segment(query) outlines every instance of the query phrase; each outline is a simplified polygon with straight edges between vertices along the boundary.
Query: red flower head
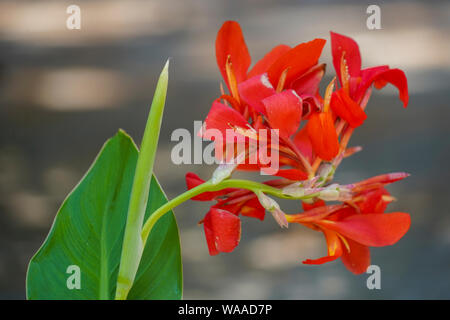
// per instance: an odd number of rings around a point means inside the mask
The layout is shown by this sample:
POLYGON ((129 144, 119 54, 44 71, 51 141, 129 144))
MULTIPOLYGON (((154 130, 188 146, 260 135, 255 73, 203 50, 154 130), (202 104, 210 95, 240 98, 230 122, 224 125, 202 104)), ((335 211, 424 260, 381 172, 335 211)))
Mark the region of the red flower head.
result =
POLYGON ((332 32, 331 33, 331 38, 333 62, 341 88, 332 95, 331 107, 336 114, 347 121, 352 128, 356 127, 361 125, 367 117, 361 107, 362 101, 371 85, 374 84, 377 89, 383 88, 387 83, 391 83, 399 89, 400 95, 400 99, 406 109, 409 100, 407 82, 406 76, 402 70, 398 69, 391 69, 385 65, 365 69, 361 69, 361 58, 359 48, 356 42, 351 38, 332 32))
MULTIPOLYGON (((219 30, 216 41, 216 54, 217 62, 229 93, 221 86, 221 96, 214 101, 200 133, 203 138, 215 141, 216 155, 220 160, 241 159, 246 160, 259 150, 250 147, 253 142, 263 142, 269 153, 277 152, 282 169, 270 174, 284 179, 267 181, 255 187, 242 180, 228 180, 224 187, 235 186, 218 191, 217 185, 229 178, 234 169, 267 171, 271 164, 259 160, 251 164, 241 161, 234 165, 225 164, 217 170, 210 181, 212 189, 198 188, 198 192, 209 190, 191 199, 199 201, 216 201, 202 221, 210 255, 232 251, 239 243, 241 232, 240 214, 264 220, 266 208, 283 228, 289 223, 297 223, 323 233, 327 242, 328 256, 313 260, 304 260, 305 264, 320 264, 341 258, 346 267, 355 274, 365 272, 370 263, 369 247, 393 245, 409 230, 410 216, 404 212, 384 213, 389 203, 395 199, 385 190, 385 185, 405 178, 408 174, 402 173, 385 174, 347 185, 330 184, 335 171, 342 159, 359 151, 360 147, 346 148, 354 129, 362 124, 366 118, 364 110, 369 98, 372 84, 379 89, 390 83, 399 88, 401 100, 406 108, 408 101, 407 80, 402 70, 381 66, 361 70, 361 59, 358 46, 353 39, 331 32, 333 62, 337 76, 327 87, 323 99, 319 92, 319 84, 325 72, 325 64, 319 64, 319 59, 326 40, 317 39, 291 47, 284 45, 276 46, 250 69, 251 59, 239 23, 227 20, 219 30), (268 197, 265 193, 284 198, 302 200, 304 213, 288 215, 283 212, 276 201, 268 197), (262 134, 275 130, 277 134, 276 139, 269 134, 262 134), (337 205, 327 205, 325 201, 339 201, 337 205), (226 132, 230 130, 237 135, 229 137, 226 132), (219 134, 210 134, 211 130, 219 134)), ((206 183, 193 173, 187 173, 186 178, 188 190, 206 183)))

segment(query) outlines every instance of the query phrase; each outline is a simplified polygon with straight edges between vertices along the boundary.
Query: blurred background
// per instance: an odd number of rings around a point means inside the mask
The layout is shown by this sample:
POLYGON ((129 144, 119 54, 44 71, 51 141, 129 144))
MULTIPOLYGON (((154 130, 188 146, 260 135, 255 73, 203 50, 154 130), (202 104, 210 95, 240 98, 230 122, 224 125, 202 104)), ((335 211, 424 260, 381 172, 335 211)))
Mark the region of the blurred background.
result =
MULTIPOLYGON (((283 0, 276 1, 146 0, 4 1, 0 2, 0 299, 25 299, 25 277, 28 261, 44 241, 60 204, 89 167, 105 140, 122 127, 139 142, 143 132, 157 77, 167 57, 171 57, 170 82, 155 171, 170 199, 185 190, 184 174, 192 170, 207 179, 214 168, 206 165, 174 165, 170 159, 170 150, 177 143, 169 141, 172 131, 183 127, 193 132, 193 120, 204 120, 212 101, 218 96, 221 78, 215 62, 214 44, 217 31, 225 20, 232 19, 240 21, 254 62, 278 43, 293 45, 319 37, 329 40, 330 29, 354 37, 360 45, 364 67, 386 64, 404 69, 409 81, 410 105, 405 111, 392 86, 374 93, 368 107, 368 119, 355 135, 350 144, 364 146, 364 151, 343 162, 336 176, 337 181, 347 183, 386 172, 408 171, 411 177, 388 188, 399 201, 392 203, 389 210, 411 212, 412 226, 407 235, 395 246, 372 249, 372 263, 381 267, 381 290, 368 290, 366 284, 367 274, 356 276, 347 271, 340 261, 316 267, 301 265, 301 259, 325 256, 326 246, 322 234, 297 226, 282 231, 270 217, 263 222, 244 218, 241 243, 233 253, 209 257, 202 228, 196 224, 208 210, 208 203, 187 202, 175 210, 180 229, 184 267, 184 298, 189 299, 433 299, 450 298, 450 204, 449 200, 450 122, 450 1, 369 1, 381 7, 381 30, 367 30, 367 2, 318 0, 305 1, 283 0), (75 3, 81 7, 81 30, 66 29, 67 7, 75 3)), ((328 42, 321 61, 328 64, 326 83, 334 75, 328 42)), ((298 210, 298 204, 282 203, 288 213, 298 210)))

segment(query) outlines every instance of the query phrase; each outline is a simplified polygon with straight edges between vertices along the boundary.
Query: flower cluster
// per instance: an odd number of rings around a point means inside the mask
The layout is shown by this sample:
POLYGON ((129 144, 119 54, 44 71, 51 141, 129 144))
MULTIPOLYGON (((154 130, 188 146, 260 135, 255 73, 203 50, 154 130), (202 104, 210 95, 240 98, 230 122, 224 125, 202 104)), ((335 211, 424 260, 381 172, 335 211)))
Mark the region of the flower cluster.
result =
MULTIPOLYGON (((278 223, 285 228, 290 223, 300 224, 324 234, 328 248, 328 256, 319 259, 305 260, 305 264, 321 264, 341 257, 346 267, 354 273, 363 273, 370 263, 369 247, 391 245, 398 241, 409 229, 410 215, 401 212, 385 213, 386 206, 394 199, 383 186, 407 177, 406 173, 385 174, 349 185, 331 183, 335 171, 343 159, 359 151, 361 147, 347 147, 355 128, 363 124, 367 117, 364 110, 368 102, 373 86, 379 90, 389 83, 397 87, 404 107, 408 104, 407 80, 403 71, 383 66, 361 69, 361 59, 357 42, 345 36, 331 32, 331 49, 336 76, 327 86, 322 97, 318 89, 325 72, 325 64, 318 62, 326 41, 322 39, 317 39, 292 47, 285 45, 277 45, 251 68, 251 60, 239 23, 227 20, 219 31, 216 40, 216 52, 217 62, 228 91, 221 87, 221 96, 214 101, 200 133, 205 138, 211 138, 204 133, 212 129, 223 133, 223 139, 215 138, 217 156, 226 159, 241 157, 240 161, 220 179, 227 179, 233 170, 267 170, 272 164, 259 162, 249 164, 245 162, 252 154, 247 140, 227 141, 225 131, 231 129, 244 138, 256 141, 265 139, 266 152, 277 151, 280 169, 270 175, 279 177, 261 184, 279 192, 271 192, 284 198, 302 200, 303 212, 296 214, 285 214, 277 203, 262 190, 234 187, 199 194, 192 200, 205 201, 217 201, 202 220, 210 255, 232 251, 239 243, 241 230, 239 214, 263 220, 266 210, 272 213, 278 223), (260 134, 261 130, 275 130, 278 136, 277 143, 260 134), (245 144, 243 155, 238 153, 237 148, 224 148, 237 143, 245 144), (330 200, 339 204, 326 204, 330 200)), ((188 190, 197 187, 205 182, 192 172, 186 176, 188 190)))

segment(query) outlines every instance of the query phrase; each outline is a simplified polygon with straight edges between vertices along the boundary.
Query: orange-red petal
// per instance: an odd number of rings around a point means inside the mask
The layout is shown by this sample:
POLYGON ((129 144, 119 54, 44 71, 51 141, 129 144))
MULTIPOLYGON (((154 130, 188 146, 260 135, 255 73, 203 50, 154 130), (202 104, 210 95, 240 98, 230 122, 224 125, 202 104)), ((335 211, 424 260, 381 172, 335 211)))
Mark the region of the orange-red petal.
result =
POLYGON ((391 245, 395 243, 406 234, 410 226, 410 218, 409 214, 401 212, 393 212, 395 213, 377 214, 367 214, 353 215, 340 221, 321 221, 320 224, 324 227, 335 231, 346 237, 366 246, 375 246, 375 247, 391 245))
POLYGON ((275 90, 269 81, 266 74, 262 74, 253 77, 243 82, 238 85, 238 89, 241 99, 247 104, 263 115, 266 115, 266 109, 262 101, 266 98, 275 94, 276 92, 275 90))
POLYGON ((210 255, 215 255, 221 252, 231 252, 239 244, 241 232, 241 223, 239 217, 227 211, 215 208, 212 208, 206 215, 203 221, 205 234, 210 255))
POLYGON ((266 109, 267 119, 272 129, 278 129, 280 137, 287 139, 296 132, 300 124, 302 113, 302 99, 292 90, 285 90, 285 91, 278 93, 266 98, 262 101, 266 109))
POLYGON ((343 263, 349 271, 355 274, 360 274, 366 272, 366 271, 370 264, 370 251, 369 247, 363 245, 351 240, 352 239, 346 239, 350 249, 350 251, 344 249, 341 259, 343 263))
POLYGON ((323 232, 327 242, 328 255, 324 257, 316 259, 308 259, 302 262, 305 264, 321 264, 333 261, 340 257, 345 249, 344 249, 337 233, 333 231, 324 229, 321 231, 323 232))
POLYGON ((341 61, 343 53, 348 69, 348 74, 352 77, 357 77, 360 75, 361 67, 361 58, 359 48, 357 43, 352 39, 348 37, 334 32, 330 32, 331 38, 331 42, 333 62, 334 67, 337 75, 342 85, 341 72, 341 61))
POLYGON ((332 94, 330 106, 335 113, 340 117, 349 123, 350 127, 355 128, 363 124, 367 116, 363 109, 354 101, 347 95, 343 89, 340 89, 332 94))
POLYGON ((374 79, 374 84, 377 89, 383 88, 387 83, 390 83, 399 89, 399 97, 403 104, 404 108, 406 108, 408 104, 409 98, 407 79, 403 71, 399 69, 390 69, 378 75, 374 79))
MULTIPOLYGON (((248 122, 240 113, 233 109, 219 102, 214 101, 208 115, 205 120, 205 130, 218 130, 222 136, 220 137, 213 135, 213 140, 220 138, 226 141, 227 130, 232 130, 237 127, 245 129, 248 129, 248 122)), ((244 136, 241 136, 243 141, 244 136)), ((205 134, 202 135, 205 136, 205 134)))
POLYGON ((289 87, 292 81, 296 80, 298 78, 312 67, 316 65, 318 61, 326 41, 323 39, 313 39, 315 40, 300 44, 288 51, 273 63, 268 70, 269 79, 273 86, 277 86, 280 76, 287 68, 288 70, 285 81, 285 87, 289 87))
MULTIPOLYGON (((296 169, 279 169, 275 174, 271 174, 274 176, 281 177, 291 180, 296 181, 302 181, 307 179, 308 175, 304 172, 302 170, 296 169)), ((260 169, 264 172, 265 171, 266 171, 264 167, 260 169)))
POLYGON ((315 96, 319 89, 319 85, 321 80, 325 73, 326 66, 325 64, 321 64, 315 66, 311 68, 298 78, 292 82, 291 88, 300 96, 304 95, 315 96))
POLYGON ((322 112, 311 115, 306 127, 314 151, 321 159, 329 161, 333 159, 337 154, 339 150, 339 145, 338 138, 336 132, 332 115, 330 112, 322 112))
POLYGON ((297 132, 293 138, 294 143, 298 149, 302 154, 310 163, 312 162, 313 154, 313 149, 312 144, 307 131, 306 126, 305 126, 297 132))
POLYGON ((228 86, 229 87, 228 79, 226 69, 226 64, 228 56, 230 56, 232 67, 237 83, 246 80, 247 71, 251 63, 251 58, 247 47, 244 38, 240 25, 234 21, 226 21, 219 30, 216 40, 216 55, 217 63, 224 79, 228 86))

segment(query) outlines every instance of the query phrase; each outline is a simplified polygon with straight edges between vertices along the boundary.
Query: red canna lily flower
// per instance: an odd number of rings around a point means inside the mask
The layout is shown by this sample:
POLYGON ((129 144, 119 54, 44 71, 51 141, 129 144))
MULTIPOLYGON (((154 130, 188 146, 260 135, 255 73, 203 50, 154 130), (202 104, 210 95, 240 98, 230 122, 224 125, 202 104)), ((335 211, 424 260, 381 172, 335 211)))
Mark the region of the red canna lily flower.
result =
MULTIPOLYGON (((286 215, 288 222, 298 223, 306 226, 314 230, 322 232, 326 238, 328 250, 328 255, 318 259, 308 259, 302 262, 308 264, 321 264, 341 258, 345 266, 353 273, 358 274, 365 272, 370 263, 370 254, 369 247, 380 247, 394 244, 403 237, 410 227, 410 218, 409 214, 401 212, 388 213, 366 212, 358 212, 357 209, 343 205, 336 205, 332 206, 318 206, 303 213, 295 215, 286 215)), ((361 207, 369 210, 371 207, 381 209, 374 199, 370 197, 370 204, 360 203, 361 207)), ((385 201, 381 197, 379 201, 385 201)))
MULTIPOLYGON (((228 188, 215 192, 205 192, 197 196, 192 198, 192 200, 201 201, 217 201, 217 204, 213 205, 200 223, 203 223, 207 242, 210 254, 215 255, 221 252, 230 252, 238 245, 240 237, 241 229, 239 215, 256 218, 260 220, 264 220, 265 214, 265 210, 261 205, 253 192, 243 189, 228 188)), ((186 183, 189 190, 205 182, 193 173, 186 173, 186 183)))
POLYGON ((400 99, 406 109, 409 100, 407 82, 406 76, 402 70, 398 69, 391 69, 387 66, 381 66, 365 69, 361 69, 361 58, 359 48, 356 42, 351 38, 332 32, 331 33, 331 39, 333 62, 337 76, 341 85, 341 89, 335 92, 332 100, 331 107, 336 114, 348 122, 352 128, 359 126, 364 122, 366 116, 360 105, 369 88, 373 84, 378 89, 383 88, 387 83, 391 83, 399 89, 400 95, 400 99))
MULTIPOLYGON (((330 82, 322 99, 319 91, 319 84, 325 72, 325 64, 318 64, 325 40, 317 39, 291 47, 284 45, 276 46, 250 69, 251 59, 239 23, 227 20, 219 30, 216 41, 216 57, 219 68, 228 89, 227 94, 221 86, 221 96, 213 102, 200 134, 203 138, 215 141, 216 155, 220 160, 241 159, 247 160, 260 149, 249 148, 253 142, 262 142, 269 155, 278 152, 280 168, 277 172, 268 171, 272 163, 264 163, 258 159, 256 163, 239 162, 232 166, 224 165, 226 177, 236 168, 240 170, 256 170, 285 179, 263 182, 280 190, 282 198, 303 199, 303 213, 292 215, 284 214, 277 203, 260 191, 232 188, 197 195, 192 199, 199 201, 216 201, 202 221, 210 254, 215 255, 221 252, 231 252, 239 243, 241 232, 240 214, 264 220, 266 208, 283 227, 290 223, 297 223, 323 233, 327 241, 328 255, 322 258, 305 260, 304 264, 321 264, 341 258, 345 266, 352 272, 357 274, 365 272, 370 263, 370 248, 395 244, 408 230, 410 225, 410 215, 402 212, 384 213, 389 203, 395 200, 384 186, 409 176, 402 172, 379 175, 350 185, 341 185, 330 183, 337 167, 343 158, 360 151, 361 147, 346 147, 355 128, 363 124, 367 116, 364 111, 373 85, 379 90, 389 82, 399 89, 401 98, 406 108, 408 101, 408 91, 406 78, 402 70, 381 66, 361 70, 361 59, 358 45, 350 38, 331 32, 333 63, 336 70, 339 87, 335 90, 336 78, 330 82), (325 201, 339 201, 341 204, 327 205, 325 201), (276 131, 276 137, 270 136, 269 132, 276 131)), ((193 173, 187 173, 185 179, 189 190, 205 182, 193 173)))

